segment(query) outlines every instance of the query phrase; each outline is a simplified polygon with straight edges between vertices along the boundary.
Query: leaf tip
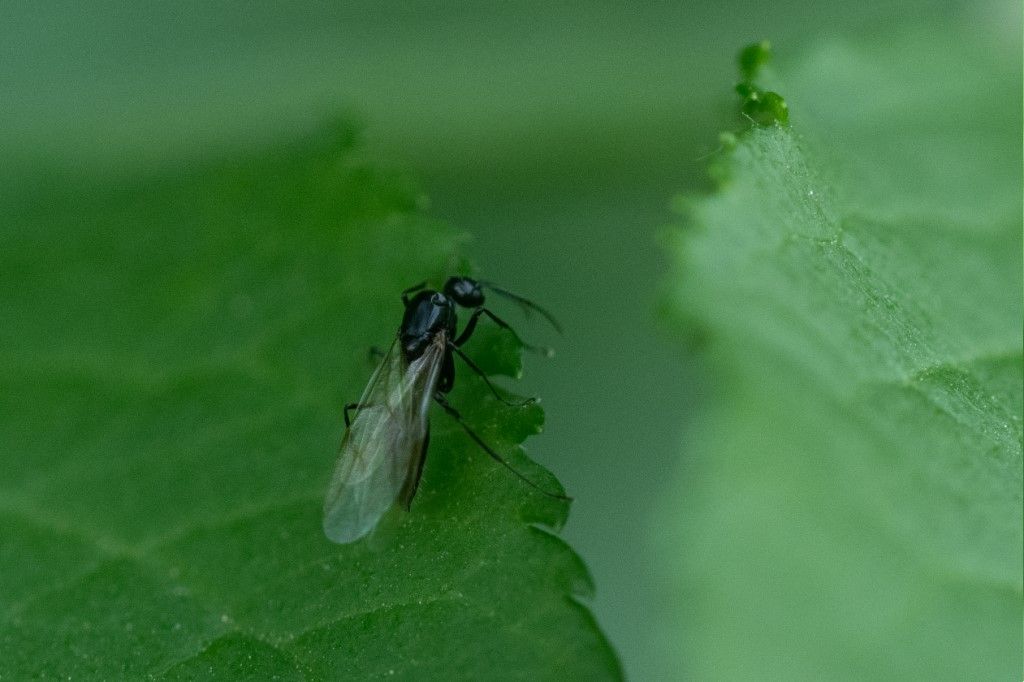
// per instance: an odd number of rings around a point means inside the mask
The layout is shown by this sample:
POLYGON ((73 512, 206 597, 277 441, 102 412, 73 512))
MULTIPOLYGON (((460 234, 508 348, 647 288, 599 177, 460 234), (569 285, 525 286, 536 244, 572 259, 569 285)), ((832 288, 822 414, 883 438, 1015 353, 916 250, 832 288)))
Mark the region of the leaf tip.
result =
POLYGON ((741 75, 745 81, 749 82, 754 80, 761 68, 770 62, 773 56, 771 43, 767 40, 762 40, 756 43, 749 44, 740 51, 738 57, 738 63, 741 75))
POLYGON ((738 59, 741 80, 734 88, 742 99, 740 112, 755 125, 766 126, 777 124, 787 126, 789 119, 788 106, 784 98, 776 92, 764 89, 755 83, 763 69, 771 60, 773 55, 770 41, 764 40, 747 46, 740 51, 738 59))

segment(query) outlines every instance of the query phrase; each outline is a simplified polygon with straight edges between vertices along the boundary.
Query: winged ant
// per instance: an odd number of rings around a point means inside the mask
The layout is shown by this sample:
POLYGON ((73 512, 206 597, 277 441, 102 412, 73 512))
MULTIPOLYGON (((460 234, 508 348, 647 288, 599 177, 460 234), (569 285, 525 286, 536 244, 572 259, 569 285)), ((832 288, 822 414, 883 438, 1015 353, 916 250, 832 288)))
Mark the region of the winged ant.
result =
POLYGON ((408 509, 416 493, 429 445, 429 407, 435 401, 485 453, 527 484, 547 496, 564 500, 572 499, 564 495, 545 491, 515 468, 480 437, 446 399, 454 384, 456 355, 482 379, 493 394, 507 406, 522 406, 533 401, 513 402, 506 400, 474 361, 462 349, 484 316, 511 334, 526 348, 550 356, 550 350, 524 343, 506 322, 485 307, 485 289, 514 301, 529 311, 536 311, 561 332, 560 326, 550 313, 534 303, 495 285, 456 275, 446 281, 441 291, 431 290, 424 282, 402 292, 404 315, 396 337, 372 377, 359 402, 345 405, 346 432, 324 504, 323 528, 328 538, 336 543, 350 543, 369 533, 396 502, 408 509), (474 310, 460 333, 457 328, 457 306, 474 310))

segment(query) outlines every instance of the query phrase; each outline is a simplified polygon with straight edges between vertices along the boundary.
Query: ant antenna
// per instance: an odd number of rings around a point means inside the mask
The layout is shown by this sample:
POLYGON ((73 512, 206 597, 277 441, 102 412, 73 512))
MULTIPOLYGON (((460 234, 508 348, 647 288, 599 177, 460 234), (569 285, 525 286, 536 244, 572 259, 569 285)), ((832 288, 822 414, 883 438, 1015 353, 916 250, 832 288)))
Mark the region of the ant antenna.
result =
POLYGON ((563 333, 562 327, 552 314, 544 308, 537 304, 525 298, 513 293, 490 282, 482 281, 478 281, 480 285, 519 304, 526 312, 535 311, 546 319, 559 334, 563 333))

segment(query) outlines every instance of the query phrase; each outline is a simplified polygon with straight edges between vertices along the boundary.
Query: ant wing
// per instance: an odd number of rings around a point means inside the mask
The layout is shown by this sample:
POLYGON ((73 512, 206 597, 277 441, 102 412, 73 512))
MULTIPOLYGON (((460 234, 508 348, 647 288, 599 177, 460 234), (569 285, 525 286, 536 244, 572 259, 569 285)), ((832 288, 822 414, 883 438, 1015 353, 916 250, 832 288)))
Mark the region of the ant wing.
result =
POLYGON ((326 537, 337 543, 350 543, 369 533, 398 498, 409 477, 417 474, 427 433, 429 408, 440 374, 446 351, 445 338, 442 332, 416 361, 408 363, 395 342, 368 384, 355 417, 343 439, 337 463, 325 498, 323 526, 326 537))

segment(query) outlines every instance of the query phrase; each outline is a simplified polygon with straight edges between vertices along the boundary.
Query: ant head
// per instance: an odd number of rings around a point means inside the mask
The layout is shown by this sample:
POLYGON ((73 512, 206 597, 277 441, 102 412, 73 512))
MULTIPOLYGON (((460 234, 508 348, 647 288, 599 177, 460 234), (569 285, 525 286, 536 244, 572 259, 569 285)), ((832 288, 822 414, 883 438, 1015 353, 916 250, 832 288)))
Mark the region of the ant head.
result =
POLYGON ((465 277, 454 276, 449 278, 446 282, 443 288, 443 292, 460 306, 470 308, 475 308, 484 304, 484 295, 482 289, 481 284, 475 280, 465 277))

